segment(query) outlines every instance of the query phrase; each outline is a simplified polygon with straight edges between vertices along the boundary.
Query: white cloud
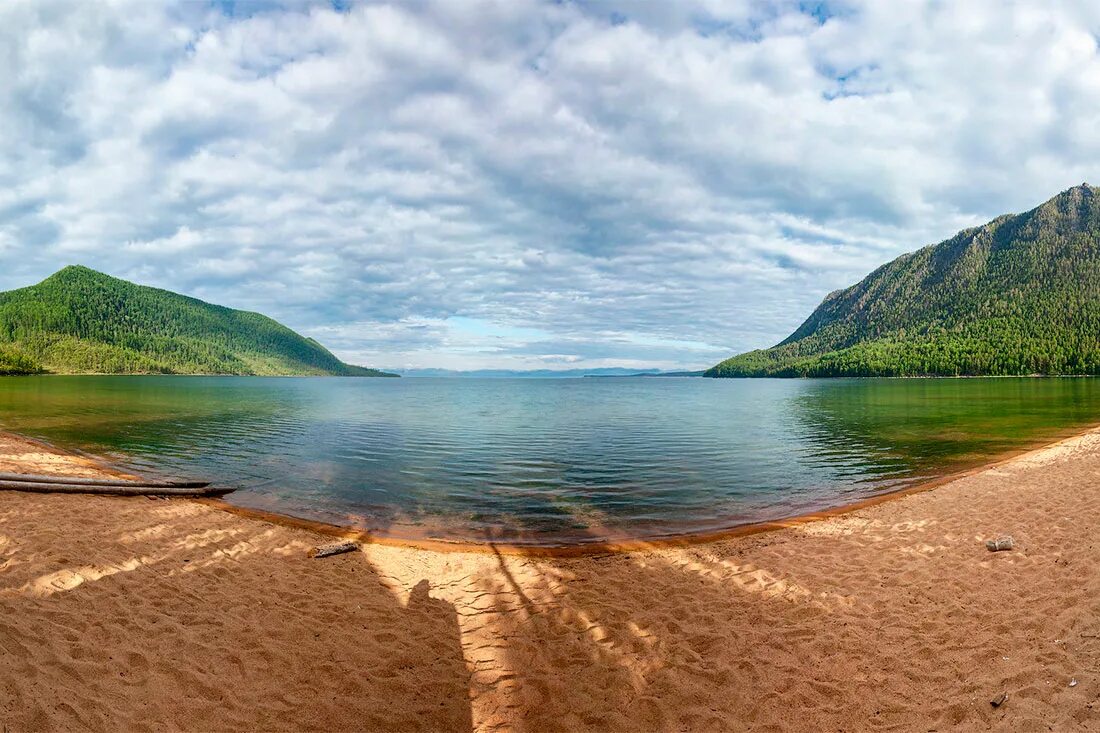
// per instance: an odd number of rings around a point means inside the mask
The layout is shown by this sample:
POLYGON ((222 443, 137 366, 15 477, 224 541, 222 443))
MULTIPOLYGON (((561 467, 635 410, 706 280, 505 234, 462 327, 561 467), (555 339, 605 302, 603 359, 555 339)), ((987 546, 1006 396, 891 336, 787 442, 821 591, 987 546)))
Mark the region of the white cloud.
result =
POLYGON ((345 13, 320 4, 251 6, 242 14, 194 4, 39 2, 19 0, 0 5, 0 249, 7 263, 0 286, 22 286, 72 261, 229 305, 263 311, 328 343, 346 357, 380 366, 707 365, 730 353, 779 341, 803 319, 826 292, 854 281, 883 261, 1001 213, 1021 210, 1097 174, 1100 103, 1099 12, 1093 3, 848 2, 825 5, 756 1, 657 3, 428 2, 354 5, 345 13), (453 328, 471 320, 510 338, 494 339, 453 328))

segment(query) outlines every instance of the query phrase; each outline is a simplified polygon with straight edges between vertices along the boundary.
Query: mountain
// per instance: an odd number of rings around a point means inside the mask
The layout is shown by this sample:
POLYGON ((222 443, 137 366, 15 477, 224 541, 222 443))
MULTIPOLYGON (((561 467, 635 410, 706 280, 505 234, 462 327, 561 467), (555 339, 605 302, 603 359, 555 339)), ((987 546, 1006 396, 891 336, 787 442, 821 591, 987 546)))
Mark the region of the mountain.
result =
POLYGON ((662 374, 656 369, 646 369, 642 370, 616 367, 587 369, 546 369, 524 370, 494 369, 466 370, 451 370, 435 368, 427 368, 399 370, 400 375, 408 377, 442 377, 465 378, 562 378, 636 376, 656 376, 662 374))
POLYGON ((1001 216, 982 226, 964 230, 948 240, 902 256, 876 270, 854 286, 831 293, 796 331, 775 347, 744 353, 708 369, 706 376, 858 376, 1100 374, 1100 190, 1085 184, 1067 190, 1025 214, 1001 216))
POLYGON ((596 378, 615 377, 617 376, 635 378, 666 377, 701 377, 705 375, 702 369, 697 371, 679 371, 655 372, 651 371, 637 372, 621 375, 591 374, 584 375, 585 377, 596 378))
POLYGON ((262 314, 229 309, 160 289, 136 285, 80 266, 68 266, 35 286, 0 293, 0 373, 34 373, 38 372, 131 374, 138 373, 198 374, 386 376, 380 371, 344 364, 315 340, 306 338, 262 314))

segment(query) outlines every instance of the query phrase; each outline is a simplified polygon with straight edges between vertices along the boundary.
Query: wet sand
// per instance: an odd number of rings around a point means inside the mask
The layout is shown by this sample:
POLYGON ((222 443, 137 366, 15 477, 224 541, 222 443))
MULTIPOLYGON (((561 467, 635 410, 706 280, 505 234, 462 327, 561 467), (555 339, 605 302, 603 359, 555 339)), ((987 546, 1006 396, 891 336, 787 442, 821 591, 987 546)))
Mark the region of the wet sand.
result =
MULTIPOLYGON (((305 557, 309 548, 332 539, 310 531, 249 518, 194 501, 0 492, 0 726, 12 730, 701 730, 1100 730, 1100 432, 1093 431, 922 492, 781 530, 702 544, 580 557, 536 557, 498 552, 441 552, 383 544, 320 561, 305 557), (1007 532, 1018 541, 1012 552, 989 553, 982 541, 1007 532), (989 701, 1005 691, 1008 701, 995 710, 989 701)), ((0 470, 95 475, 105 470, 90 459, 71 456, 9 436, 0 438, 0 470)))

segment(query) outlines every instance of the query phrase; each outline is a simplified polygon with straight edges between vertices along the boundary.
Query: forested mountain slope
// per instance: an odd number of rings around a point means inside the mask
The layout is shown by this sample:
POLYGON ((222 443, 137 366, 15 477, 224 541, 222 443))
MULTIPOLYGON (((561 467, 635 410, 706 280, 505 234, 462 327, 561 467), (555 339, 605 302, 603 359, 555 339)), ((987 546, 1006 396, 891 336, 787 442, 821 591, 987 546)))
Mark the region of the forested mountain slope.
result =
POLYGON ((36 372, 129 374, 142 373, 381 376, 382 372, 344 364, 316 341, 303 337, 264 315, 221 307, 163 290, 140 286, 79 266, 69 266, 34 286, 0 293, 0 373, 32 373, 36 372))
POLYGON ((831 293, 795 332, 775 347, 749 352, 726 360, 707 371, 706 376, 859 376, 1100 374, 1100 190, 1085 184, 1069 189, 1027 213, 1001 216, 983 226, 965 230, 948 240, 902 256, 879 268, 853 287, 831 293))

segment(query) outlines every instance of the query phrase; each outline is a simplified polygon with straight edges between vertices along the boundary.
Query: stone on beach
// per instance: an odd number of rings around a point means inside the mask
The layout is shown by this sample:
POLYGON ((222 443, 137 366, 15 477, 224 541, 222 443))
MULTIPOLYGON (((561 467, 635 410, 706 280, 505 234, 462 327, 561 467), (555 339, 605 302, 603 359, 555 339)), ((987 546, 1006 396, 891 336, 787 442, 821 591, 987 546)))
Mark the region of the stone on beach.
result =
POLYGON ((336 543, 323 545, 316 547, 309 552, 309 556, 313 558, 319 558, 356 551, 359 549, 359 544, 351 540, 346 542, 336 543))

